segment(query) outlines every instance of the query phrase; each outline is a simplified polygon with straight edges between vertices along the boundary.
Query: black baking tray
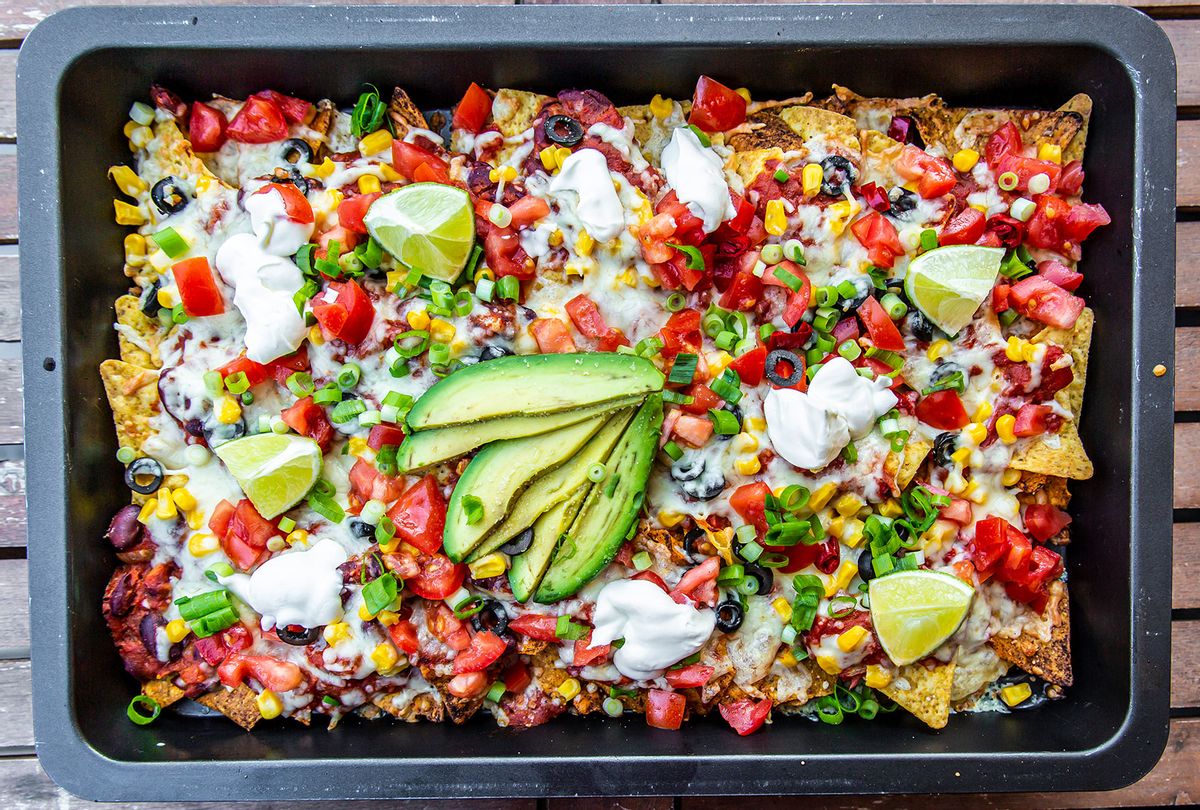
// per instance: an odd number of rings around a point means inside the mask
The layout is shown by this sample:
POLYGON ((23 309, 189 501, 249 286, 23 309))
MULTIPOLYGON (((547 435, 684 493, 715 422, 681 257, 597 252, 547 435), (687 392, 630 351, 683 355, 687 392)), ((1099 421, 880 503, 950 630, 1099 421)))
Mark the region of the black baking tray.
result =
POLYGON ((1105 789, 1132 783, 1156 763, 1167 737, 1169 695, 1173 374, 1156 379, 1150 368, 1173 361, 1175 109, 1175 67, 1168 39, 1150 19, 1125 8, 1063 6, 711 5, 707 6, 90 8, 64 11, 40 23, 23 46, 18 63, 21 250, 34 715, 40 763, 58 784, 88 799, 157 800, 676 794, 833 793, 1105 789), (404 86, 424 108, 451 104, 470 81, 551 92, 568 86, 595 87, 621 103, 643 102, 657 92, 686 99, 701 72, 752 88, 760 98, 826 91, 835 80, 868 95, 913 96, 935 91, 953 103, 1053 108, 1081 90, 1095 100, 1087 154, 1088 198, 1104 204, 1114 221, 1086 243, 1085 292, 1097 316, 1082 433, 1098 473, 1074 488, 1075 546, 1069 562, 1076 685, 1064 699, 1024 712, 957 716, 938 734, 902 714, 837 727, 782 717, 762 733, 739 739, 716 717, 689 723, 678 734, 651 730, 638 716, 603 721, 565 718, 528 732, 503 730, 481 717, 464 726, 347 721, 335 731, 272 723, 249 735, 225 720, 165 715, 149 727, 134 726, 124 716, 135 683, 125 675, 100 617, 99 600, 114 562, 101 537, 109 517, 126 499, 97 364, 117 352, 111 301, 123 291, 121 229, 113 225, 108 166, 130 157, 121 130, 129 106, 157 80, 191 98, 214 90, 237 97, 269 86, 310 98, 354 99, 364 81, 404 86))

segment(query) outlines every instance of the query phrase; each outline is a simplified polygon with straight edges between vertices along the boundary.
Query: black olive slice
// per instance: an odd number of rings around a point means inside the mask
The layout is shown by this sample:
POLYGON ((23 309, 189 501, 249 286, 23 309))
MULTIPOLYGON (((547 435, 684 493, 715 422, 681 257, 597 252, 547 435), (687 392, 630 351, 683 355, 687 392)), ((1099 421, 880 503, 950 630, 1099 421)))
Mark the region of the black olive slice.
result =
POLYGON ((804 377, 804 367, 802 362, 796 354, 786 349, 776 349, 768 353, 765 362, 765 375, 770 382, 779 387, 790 387, 800 382, 804 377), (791 371, 785 376, 778 367, 782 364, 791 367, 791 371))
POLYGON ((490 344, 483 347, 478 358, 481 362, 493 360, 512 354, 510 350, 495 344, 490 344))
POLYGON ((690 560, 695 561, 698 553, 696 546, 700 541, 706 540, 707 534, 703 529, 696 527, 686 533, 683 540, 685 554, 690 560))
POLYGON ((281 626, 276 626, 276 633, 280 640, 290 645, 297 646, 306 646, 314 642, 319 637, 319 632, 317 628, 305 628, 298 625, 289 625, 285 627, 281 626))
POLYGON ((889 193, 889 199, 891 206, 888 212, 889 216, 901 218, 916 207, 918 197, 915 193, 901 187, 895 187, 889 193))
POLYGON ((527 528, 498 549, 509 556, 524 553, 530 546, 533 539, 533 532, 532 528, 527 528))
POLYGON ((147 495, 157 492, 161 486, 164 479, 164 472, 161 464, 151 457, 141 457, 130 463, 125 472, 125 482, 130 489, 139 494, 147 495))
POLYGON ((552 115, 544 122, 543 127, 547 138, 554 143, 571 148, 581 142, 584 136, 584 131, 580 122, 568 115, 552 115))
POLYGON ((350 522, 350 528, 353 535, 358 538, 362 538, 373 537, 375 532, 375 526, 359 519, 355 519, 350 522))
POLYGON ((162 287, 162 283, 160 279, 156 279, 145 289, 140 309, 144 315, 155 317, 161 307, 157 299, 157 292, 162 287))
POLYGON ((737 631, 742 624, 744 617, 744 611, 739 601, 731 599, 719 604, 716 609, 716 628, 725 633, 731 633, 737 631))
POLYGON ((949 467, 951 460, 951 455, 957 448, 958 432, 947 431, 939 434, 935 439, 933 451, 933 457, 934 461, 938 466, 945 467, 949 467))
POLYGON ((757 581, 758 587, 754 594, 761 595, 765 595, 770 592, 773 587, 774 581, 774 575, 771 569, 761 566, 756 563, 744 563, 744 576, 751 577, 757 581))
POLYGON ((311 146, 305 141, 299 138, 293 138, 284 141, 281 147, 281 158, 286 162, 292 164, 311 163, 313 158, 313 151, 311 146))
POLYGON ((691 481, 697 479, 704 473, 706 466, 704 458, 697 454, 688 454, 671 465, 670 472, 672 478, 681 482, 691 481))
POLYGON ((509 617, 507 611, 499 601, 493 600, 486 600, 479 611, 471 617, 471 623, 476 631, 489 631, 499 635, 504 635, 508 629, 509 617))
POLYGON ((875 573, 873 565, 873 555, 869 543, 860 553, 857 561, 858 565, 858 574, 864 583, 869 581, 875 577, 875 573))
POLYGON ((822 193, 831 196, 841 196, 848 191, 858 177, 852 163, 847 158, 837 155, 830 155, 820 162, 823 170, 823 181, 821 187, 822 193))
POLYGON ((151 197, 156 207, 164 214, 173 214, 179 212, 189 204, 189 197, 177 178, 173 176, 167 176, 156 183, 151 190, 151 197))

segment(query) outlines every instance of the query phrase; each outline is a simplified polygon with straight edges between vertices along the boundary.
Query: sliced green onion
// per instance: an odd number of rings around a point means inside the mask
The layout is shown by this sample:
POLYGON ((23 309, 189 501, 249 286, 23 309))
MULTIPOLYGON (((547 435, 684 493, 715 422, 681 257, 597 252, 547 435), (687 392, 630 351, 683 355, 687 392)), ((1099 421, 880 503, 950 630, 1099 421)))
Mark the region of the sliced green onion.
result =
POLYGON ((924 251, 929 251, 938 248, 938 239, 937 232, 933 229, 923 229, 919 236, 919 246, 924 251))
POLYGON ((723 350, 727 351, 731 350, 738 339, 737 335, 733 331, 725 330, 718 334, 714 341, 717 348, 723 350))
POLYGON ((1007 171, 1000 174, 997 178, 997 184, 1001 190, 1010 191, 1016 189, 1020 181, 1019 177, 1015 172, 1007 171))
POLYGON ((606 715, 614 718, 622 716, 624 709, 623 705, 619 699, 610 696, 605 698, 602 703, 602 708, 606 715))
POLYGON ((815 348, 824 355, 833 351, 836 346, 836 342, 830 335, 822 333, 817 333, 815 340, 815 348))
POLYGON ((638 342, 635 347, 635 353, 639 356, 646 358, 652 357, 658 354, 662 349, 664 344, 661 340, 655 337, 647 337, 638 342))
POLYGON ((469 315, 474 307, 474 298, 469 290, 459 290, 454 297, 454 311, 457 316, 462 317, 469 315))
POLYGON ((339 402, 332 410, 330 416, 330 420, 336 424, 344 424, 349 422, 362 413, 366 411, 366 405, 362 399, 352 399, 339 402))
POLYGON ((668 456, 674 460, 677 460, 682 457, 683 451, 675 441, 669 440, 663 445, 663 450, 668 456))
POLYGON ((714 432, 720 435, 735 435, 740 432, 740 424, 736 416, 729 411, 721 409, 714 408, 709 410, 709 414, 714 426, 714 432))
POLYGON ((308 499, 308 504, 311 509, 335 524, 341 523, 345 515, 344 510, 328 496, 322 496, 310 495, 308 499))
POLYGON ((556 623, 556 628, 555 633, 556 637, 568 640, 577 640, 585 636, 588 632, 589 628, 580 624, 574 623, 569 616, 558 616, 556 623))
POLYGON ((741 382, 740 376, 732 369, 727 367, 718 378, 714 379, 710 384, 710 389, 719 397, 731 405, 737 404, 742 399, 741 382))
POLYGON ((206 569, 205 573, 205 577, 211 581, 217 582, 219 577, 232 575, 234 571, 231 565, 225 562, 218 562, 206 569))
POLYGON ((338 386, 345 390, 351 389, 358 385, 362 372, 361 368, 357 363, 347 362, 341 366, 336 378, 338 386))
POLYGON ((711 147, 711 141, 706 133, 705 133, 694 124, 689 124, 688 127, 696 136, 702 146, 706 148, 711 147))
POLYGON ((351 117, 351 130, 354 137, 360 138, 385 127, 392 131, 392 126, 387 114, 387 106, 382 100, 378 91, 373 85, 367 84, 370 89, 363 92, 359 97, 353 109, 351 117))
POLYGON ((742 546, 739 552, 743 559, 749 562, 754 562, 759 560, 763 556, 764 548, 755 541, 751 541, 742 546))
POLYGON ((842 458, 849 464, 853 464, 857 462, 858 457, 856 445, 851 440, 843 449, 841 453, 842 458))
POLYGON ((900 370, 904 364, 904 360, 903 356, 895 352, 884 350, 874 346, 866 348, 866 357, 875 359, 885 364, 895 372, 900 370))
POLYGON ((903 301, 894 293, 888 292, 882 296, 879 303, 881 304, 890 319, 896 320, 904 316, 907 312, 907 307, 903 301))
POLYGON ((326 695, 322 697, 322 704, 329 707, 336 707, 341 705, 338 699, 330 695, 326 695))
POLYGON ((771 335, 778 331, 778 328, 772 324, 769 323, 763 324, 759 327, 759 337, 761 341, 765 343, 771 335))
POLYGON ((169 257, 173 259, 180 257, 188 251, 189 247, 185 239, 172 227, 164 227, 150 237, 161 250, 169 257))
POLYGON ((782 267, 777 266, 774 270, 774 274, 776 278, 784 283, 793 292, 800 292, 804 285, 803 280, 782 267))
POLYGON ((462 505, 466 518, 468 524, 473 525, 481 521, 484 513, 483 507, 481 499, 473 495, 466 495, 462 501, 462 505))
POLYGON ((496 282, 497 291, 501 299, 513 301, 518 301, 520 294, 520 281, 514 276, 504 276, 496 282))
POLYGON ((740 544, 745 544, 755 541, 757 536, 757 530, 755 526, 747 524, 739 527, 735 532, 735 537, 740 544))
POLYGON ((396 578, 390 571, 362 586, 362 594, 367 611, 372 615, 376 615, 381 611, 386 609, 391 605, 398 595, 398 587, 396 578))
POLYGON ((430 336, 428 330, 408 330, 396 336, 393 344, 396 351, 401 357, 406 359, 415 357, 425 351, 429 344, 430 336))
POLYGON ((136 459, 136 451, 129 447, 123 446, 116 452, 116 457, 119 462, 127 465, 136 459))
POLYGON ((663 401, 670 404, 689 405, 694 401, 694 397, 682 394, 676 391, 668 390, 662 391, 663 401))
POLYGON ((354 252, 355 256, 362 265, 371 269, 376 269, 381 265, 383 253, 381 245, 372 237, 369 237, 366 243, 357 247, 354 252))
POLYGON ((680 311, 686 307, 686 298, 682 293, 674 292, 666 298, 665 307, 671 313, 680 311))
POLYGON ((485 277, 480 279, 475 286, 475 294, 478 299, 482 301, 488 302, 492 301, 496 291, 496 286, 493 280, 485 277))
POLYGON ((466 619, 471 617, 482 611, 485 601, 480 595, 471 595, 456 604, 453 610, 455 617, 459 619, 466 619))
POLYGON ((817 716, 822 722, 833 725, 840 725, 844 719, 844 715, 842 707, 839 701, 834 696, 826 695, 817 699, 816 706, 817 712, 817 716))
POLYGON ((375 539, 377 544, 384 546, 391 542, 395 535, 395 525, 393 521, 385 515, 379 519, 375 529, 375 539))
POLYGON ((790 175, 787 170, 781 167, 776 169, 773 176, 776 181, 781 183, 788 182, 790 175))
POLYGON ((423 279, 423 273, 417 268, 410 268, 404 279, 404 285, 410 289, 419 287, 423 279))
POLYGON ((506 691, 505 685, 503 681, 497 681, 491 685, 485 697, 486 700, 497 704, 503 697, 506 691))
POLYGON ((784 257, 793 262, 802 266, 806 266, 806 261, 803 252, 803 243, 797 239, 788 239, 783 244, 784 257))
POLYGON ((342 398, 342 392, 334 383, 330 383, 317 390, 312 394, 314 402, 319 405, 327 405, 341 402, 342 398))
POLYGON ((853 300, 858 294, 858 289, 851 281, 847 280, 841 282, 837 285, 836 289, 840 297, 848 301, 853 300))
POLYGON ((240 399, 243 404, 248 405, 254 403, 254 397, 253 393, 249 391, 246 391, 240 394, 240 399))
POLYGON ((642 551, 632 556, 632 561, 634 566, 637 571, 644 571, 649 569, 654 564, 650 554, 646 551, 642 551))
POLYGON ((711 306, 702 319, 702 330, 709 337, 715 339, 721 332, 726 331, 726 313, 713 305, 709 305, 711 306))
POLYGON ((703 255, 699 249, 693 246, 670 243, 665 243, 670 247, 674 248, 684 254, 687 258, 686 265, 688 269, 695 270, 705 270, 705 264, 703 255))
POLYGON ((127 716, 133 723, 142 726, 152 723, 161 714, 161 706, 155 699, 147 695, 138 694, 129 702, 127 709, 127 716))
POLYGON ((698 363, 698 357, 695 353, 681 352, 676 356, 668 378, 668 383, 683 385, 688 385, 692 382, 698 363))
POLYGON ((187 322, 189 318, 184 309, 182 303, 170 309, 171 322, 175 324, 182 324, 187 322))
POLYGON ((1009 326, 1017 319, 1018 315, 1017 311, 1014 309, 1009 309, 999 314, 998 318, 1000 323, 1005 327, 1009 326))
POLYGON ((210 591, 190 597, 186 596, 175 600, 174 604, 178 608, 181 618, 190 622, 210 613, 214 613, 225 608, 232 607, 229 592, 224 588, 210 591))
POLYGON ((737 592, 745 596, 752 596, 758 593, 759 585, 759 581, 757 578, 748 576, 741 579, 734 587, 737 592))
POLYGON ((594 483, 602 482, 607 475, 607 470, 604 464, 597 462, 590 466, 587 472, 588 479, 594 483))
POLYGON ((301 398, 311 395, 314 389, 314 384, 312 376, 306 372, 294 372, 287 377, 286 384, 288 388, 296 397, 301 398))
POLYGON ((434 342, 430 344, 428 352, 429 361, 431 365, 443 365, 449 362, 450 358, 450 348, 448 344, 434 342))
POLYGON ((778 497, 779 509, 794 514, 800 513, 807 505, 811 495, 809 489, 803 485, 793 484, 784 488, 778 497))
POLYGON ((922 395, 925 396, 938 391, 947 390, 953 390, 961 394, 965 391, 966 383, 964 375, 962 371, 955 371, 950 374, 943 377, 931 386, 922 391, 922 395))
POLYGON ((839 300, 839 296, 836 288, 832 286, 820 286, 815 288, 813 299, 818 308, 827 308, 835 306, 839 300))
POLYGON ((721 568, 717 577, 718 584, 737 583, 745 576, 745 570, 743 565, 734 564, 721 568))
POLYGON ((812 363, 810 358, 809 364, 806 370, 806 378, 810 383, 815 376, 819 369, 823 367, 823 363, 812 363))
POLYGON ((842 357, 850 361, 854 361, 860 357, 862 353, 862 349, 856 341, 850 340, 846 340, 837 347, 837 353, 842 357))

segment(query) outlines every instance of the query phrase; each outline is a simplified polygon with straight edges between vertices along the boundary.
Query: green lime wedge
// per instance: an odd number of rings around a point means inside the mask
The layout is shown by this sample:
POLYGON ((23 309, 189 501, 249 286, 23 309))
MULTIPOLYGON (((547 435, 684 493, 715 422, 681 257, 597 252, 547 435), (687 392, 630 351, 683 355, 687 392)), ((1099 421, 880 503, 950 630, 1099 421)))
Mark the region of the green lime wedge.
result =
POLYGON ((237 481, 260 514, 269 519, 282 513, 300 501, 318 480, 322 465, 322 453, 318 444, 310 438, 289 434, 264 433, 245 437, 219 445, 214 451, 237 481))
POLYGON ((363 220, 369 232, 387 252, 408 267, 418 269, 424 276, 450 282, 456 279, 470 258, 475 236, 474 213, 468 193, 456 187, 435 183, 415 183, 384 195, 371 204, 363 220))
POLYGON ((929 655, 956 631, 966 616, 975 593, 971 586, 954 576, 934 571, 917 570, 899 572, 872 579, 869 585, 870 611, 875 632, 889 658, 898 665, 909 664, 929 655))
POLYGON ((971 245, 956 245, 937 248, 921 255, 910 262, 905 278, 905 291, 909 299, 934 324, 951 336, 957 334, 970 320, 991 291, 1005 254, 1004 249, 971 245))

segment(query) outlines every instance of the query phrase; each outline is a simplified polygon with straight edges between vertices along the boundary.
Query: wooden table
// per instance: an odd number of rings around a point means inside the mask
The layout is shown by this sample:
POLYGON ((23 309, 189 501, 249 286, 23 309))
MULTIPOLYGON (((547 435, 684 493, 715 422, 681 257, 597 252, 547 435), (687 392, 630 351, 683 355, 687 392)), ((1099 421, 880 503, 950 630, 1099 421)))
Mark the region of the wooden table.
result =
MULTIPOLYGON (((1200 251, 1200 6, 1185 0, 1151 0, 1151 4, 1137 6, 1160 22, 1173 43, 1179 65, 1177 238, 1178 254, 1176 367, 1190 373, 1177 375, 1175 432, 1177 455, 1174 500, 1173 668, 1171 730, 1165 753, 1153 771, 1136 785, 1106 793, 905 797, 789 798, 788 806, 822 808, 982 808, 986 807, 1071 808, 1151 806, 1200 803, 1200 652, 1200 462, 1200 378, 1191 373, 1200 359, 1200 276, 1188 261, 1200 251)), ((0 5, 0 487, 0 614, 7 618, 0 623, 0 808, 23 808, 100 806, 74 798, 54 785, 41 770, 33 754, 24 488, 16 174, 15 76, 17 51, 23 38, 39 20, 64 7, 93 4, 76 0, 9 0, 0 5)), ((464 802, 368 802, 354 807, 414 809, 470 806, 508 810, 588 810, 620 806, 632 810, 715 810, 739 799, 678 798, 597 800, 524 800, 464 802)), ((246 808, 285 808, 290 802, 237 804, 246 808)), ((202 806, 143 804, 143 810, 202 806)), ((129 5, 164 4, 163 0, 137 0, 129 5)), ((335 807, 322 802, 313 809, 335 807)))

